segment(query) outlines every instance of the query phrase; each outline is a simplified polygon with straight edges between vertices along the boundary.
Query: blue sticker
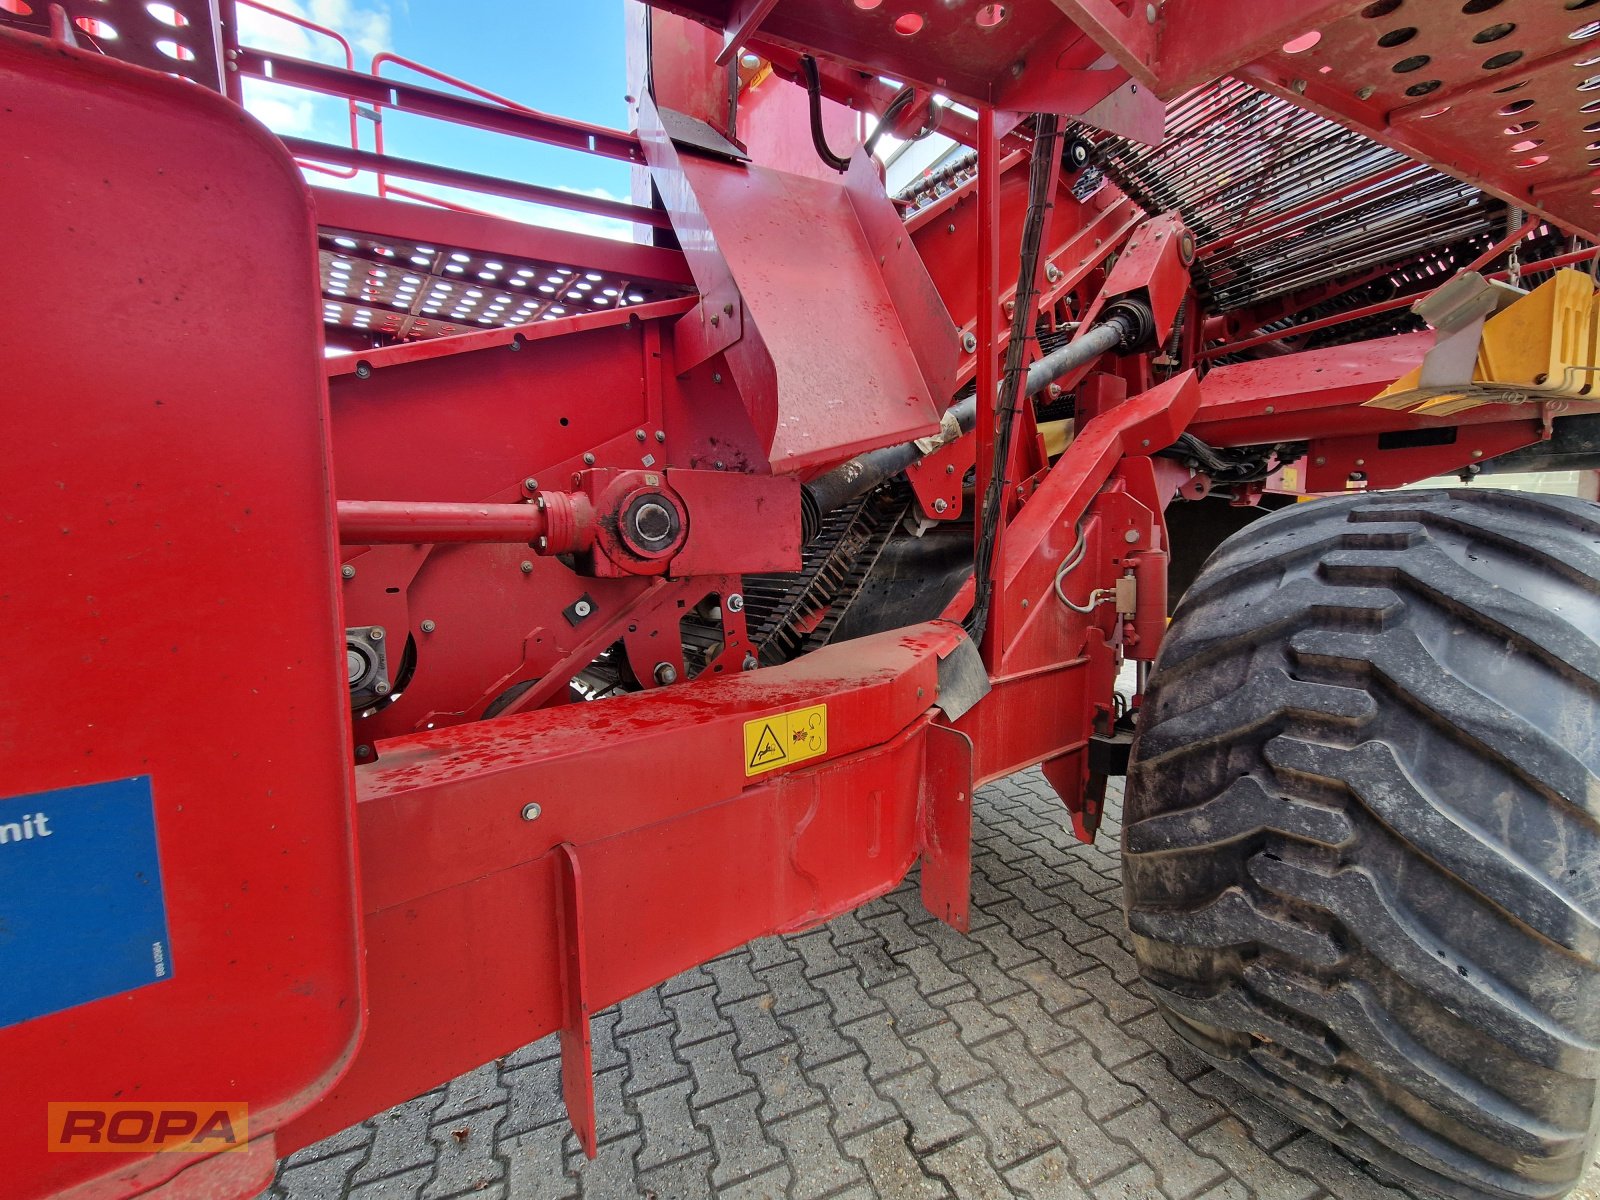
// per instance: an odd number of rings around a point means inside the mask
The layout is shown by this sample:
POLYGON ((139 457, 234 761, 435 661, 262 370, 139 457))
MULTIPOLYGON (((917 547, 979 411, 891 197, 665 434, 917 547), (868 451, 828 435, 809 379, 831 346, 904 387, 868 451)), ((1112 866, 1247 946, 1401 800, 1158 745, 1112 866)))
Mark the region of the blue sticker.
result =
POLYGON ((144 776, 0 799, 0 1028, 169 978, 172 968, 158 856, 150 777, 144 776))

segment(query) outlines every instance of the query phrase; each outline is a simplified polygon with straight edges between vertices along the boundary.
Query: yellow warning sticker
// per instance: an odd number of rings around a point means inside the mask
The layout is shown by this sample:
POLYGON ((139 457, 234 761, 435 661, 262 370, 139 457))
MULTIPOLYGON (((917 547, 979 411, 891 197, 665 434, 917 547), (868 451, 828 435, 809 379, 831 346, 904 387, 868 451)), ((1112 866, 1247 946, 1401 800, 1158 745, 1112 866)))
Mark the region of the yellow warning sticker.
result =
POLYGON ((827 751, 827 705, 821 704, 748 721, 744 725, 744 758, 746 775, 751 776, 820 756, 827 751))

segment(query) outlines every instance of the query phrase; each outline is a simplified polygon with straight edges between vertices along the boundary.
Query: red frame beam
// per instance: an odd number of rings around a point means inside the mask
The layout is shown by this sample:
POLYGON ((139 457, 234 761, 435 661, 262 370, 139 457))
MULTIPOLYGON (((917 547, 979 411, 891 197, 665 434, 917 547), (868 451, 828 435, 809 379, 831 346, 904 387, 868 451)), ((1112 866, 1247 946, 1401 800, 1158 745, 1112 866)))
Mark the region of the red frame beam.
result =
POLYGON ((268 81, 438 119, 632 163, 644 162, 639 142, 633 134, 520 108, 511 108, 356 71, 241 47, 236 60, 240 73, 268 81))

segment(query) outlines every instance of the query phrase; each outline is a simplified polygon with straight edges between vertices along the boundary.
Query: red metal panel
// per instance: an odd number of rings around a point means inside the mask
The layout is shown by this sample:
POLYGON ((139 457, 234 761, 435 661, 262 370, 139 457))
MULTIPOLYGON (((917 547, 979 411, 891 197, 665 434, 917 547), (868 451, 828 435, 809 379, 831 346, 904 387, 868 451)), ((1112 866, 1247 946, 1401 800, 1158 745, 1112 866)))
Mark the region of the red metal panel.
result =
POLYGON ((757 427, 770 437, 772 470, 786 473, 813 471, 861 451, 932 433, 949 396, 935 396, 910 349, 900 315, 864 229, 844 183, 795 176, 674 147, 646 98, 641 101, 641 132, 657 183, 714 322, 739 315, 741 335, 727 341, 727 364, 757 427))
MULTIPOLYGON (((875 74, 922 85, 975 106, 986 104, 1013 111, 1084 112, 1121 85, 1127 74, 1103 59, 1100 49, 1047 0, 1011 0, 1004 4, 869 4, 848 0, 779 0, 759 23, 760 39, 822 54, 875 74)), ((743 0, 650 0, 656 7, 697 17, 723 28, 738 24, 744 9, 743 0)))
POLYGON ((9 265, 36 300, 29 321, 0 328, 8 435, 22 451, 7 456, 0 522, 9 532, 0 610, 7 632, 0 691, 0 774, 6 795, 139 775, 150 775, 171 939, 171 975, 146 987, 0 1029, 0 1117, 7 1132, 6 1195, 45 1196, 111 1171, 90 1194, 126 1194, 178 1176, 172 1195, 244 1194, 268 1181, 274 1129, 315 1101, 353 1052, 362 1021, 344 677, 338 670, 338 611, 316 293, 314 224, 299 173, 281 146, 214 92, 0 30, 0 91, 6 95, 0 187, 11 207, 9 265), (137 1096, 154 1101, 244 1101, 264 1155, 130 1157, 45 1152, 45 1102, 137 1096), (269 320, 241 339, 224 315, 237 303, 241 278, 269 320), (93 280, 94 328, 85 328, 84 280, 93 280))
POLYGON ((9 27, 40 36, 50 36, 51 9, 60 7, 73 37, 79 46, 155 71, 183 76, 215 90, 223 91, 222 50, 210 0, 168 0, 156 6, 139 0, 11 0, 0 7, 0 28, 9 27))
POLYGON ((1423 478, 1454 473, 1483 460, 1541 441, 1542 425, 1537 416, 1502 423, 1469 425, 1454 431, 1446 444, 1403 444, 1397 446, 1375 434, 1312 440, 1304 460, 1303 490, 1310 493, 1392 488, 1423 478))
POLYGON ((952 836, 972 779, 961 768, 964 739, 945 732, 935 750, 926 709, 938 700, 937 660, 963 636, 954 625, 932 623, 821 650, 787 666, 698 681, 675 688, 438 731, 383 744, 381 761, 358 770, 362 888, 367 916, 371 1023, 359 1060, 329 1100, 285 1134, 285 1147, 302 1145, 566 1024, 572 1001, 563 989, 563 895, 575 874, 581 905, 583 1007, 592 1012, 759 934, 803 928, 894 887, 924 848, 928 821, 952 836), (826 756, 754 777, 747 774, 743 722, 820 702, 829 706, 826 756), (428 1029, 449 1029, 449 1036, 417 1037, 428 1029))

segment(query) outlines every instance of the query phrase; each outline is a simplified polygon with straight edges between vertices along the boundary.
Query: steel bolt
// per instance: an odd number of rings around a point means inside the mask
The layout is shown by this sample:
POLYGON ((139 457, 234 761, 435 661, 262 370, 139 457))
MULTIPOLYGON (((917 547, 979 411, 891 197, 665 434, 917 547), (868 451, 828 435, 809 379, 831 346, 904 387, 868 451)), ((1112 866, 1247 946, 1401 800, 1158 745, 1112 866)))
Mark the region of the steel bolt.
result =
POLYGON ((1025 598, 1021 600, 1021 608, 1025 610, 1029 607, 1030 601, 1025 598))
POLYGON ((720 372, 714 372, 712 378, 714 384, 721 384, 723 380, 722 376, 720 372))
POLYGON ((344 579, 351 579, 355 577, 356 573, 356 568, 350 564, 346 564, 341 567, 341 574, 344 579))
POLYGON ((657 663, 654 669, 654 677, 657 683, 664 686, 673 684, 677 681, 678 673, 673 665, 667 662, 657 663))
POLYGON ((355 371, 357 378, 364 380, 370 378, 372 371, 371 367, 367 362, 362 362, 357 364, 355 371))
POLYGON ((1125 532, 1124 537, 1125 542, 1132 544, 1139 542, 1141 536, 1139 530, 1130 528, 1125 532))
POLYGON ((1062 277, 1063 273, 1054 263, 1048 263, 1046 267, 1046 277, 1047 281, 1053 284, 1059 281, 1062 277))
POLYGON ((1326 466, 1327 460, 1325 456, 1317 456, 1314 460, 1314 465, 1319 466, 1326 466))
POLYGON ((744 599, 742 595, 738 593, 730 593, 726 599, 726 606, 729 611, 736 613, 741 612, 744 607, 744 599))
POLYGON ((945 474, 949 476, 954 474, 955 469, 953 464, 947 464, 945 468, 945 474))
POLYGON ((664 431, 658 430, 655 434, 655 440, 659 443, 664 443, 666 439, 666 435, 664 431))
POLYGON ((584 618, 590 615, 593 610, 593 606, 588 600, 580 599, 573 604, 572 608, 574 615, 580 618, 584 618))
POLYGON ((948 510, 949 506, 948 502, 942 498, 936 498, 933 504, 933 509, 936 514, 943 514, 948 510))
POLYGON ((533 477, 529 477, 523 481, 523 488, 530 493, 538 491, 538 480, 533 477))
POLYGON ((730 317, 734 314, 734 305, 730 302, 726 302, 723 307, 723 314, 730 317))
POLYGON ((971 353, 976 351, 978 342, 975 334, 971 332, 967 332, 962 335, 962 347, 965 352, 971 353))
POLYGON ((1483 457, 1484 452, 1481 450, 1472 450, 1472 457, 1475 459, 1483 457))
POLYGON ((641 429, 636 431, 636 440, 643 443, 647 437, 647 433, 641 429))
POLYGON ((710 324, 714 327, 718 327, 720 323, 720 319, 718 315, 714 314, 710 318, 710 324))
POLYGON ((947 225, 947 233, 952 234, 956 233, 956 226, 953 222, 947 225))
POLYGON ((725 463, 721 460, 715 460, 713 464, 715 470, 725 470, 725 463))
POLYGON ((520 570, 525 574, 531 574, 534 568, 532 562, 524 559, 520 564, 520 570))
POLYGON ((385 682, 378 682, 374 689, 377 695, 381 696, 386 695, 390 692, 391 688, 389 684, 385 682))
POLYGON ((755 654, 751 653, 747 653, 744 658, 742 664, 742 669, 745 671, 755 670, 758 665, 758 660, 755 654))
POLYGON ((370 746, 366 745, 360 745, 356 747, 355 754, 358 759, 366 759, 371 757, 373 752, 370 746))
POLYGON ((592 453, 585 453, 582 458, 583 464, 593 466, 596 461, 595 455, 592 453))
POLYGON ((1267 415, 1271 415, 1275 413, 1275 406, 1271 405, 1267 405, 1264 410, 1267 415))
POLYGON ((370 640, 375 641, 381 641, 384 636, 384 630, 380 627, 375 627, 370 630, 368 635, 370 640))
POLYGON ((542 809, 540 805, 536 803, 527 803, 521 810, 521 816, 524 821, 532 821, 538 819, 542 813, 542 809))
POLYGON ((1355 465, 1358 467, 1364 466, 1365 462, 1364 458, 1357 458, 1355 461, 1355 465))
POLYGON ((1149 438, 1145 438, 1141 440, 1141 447, 1148 448, 1150 444, 1149 438))
POLYGON ((432 633, 437 629, 436 622, 430 619, 424 619, 420 625, 421 631, 425 633, 432 633))

